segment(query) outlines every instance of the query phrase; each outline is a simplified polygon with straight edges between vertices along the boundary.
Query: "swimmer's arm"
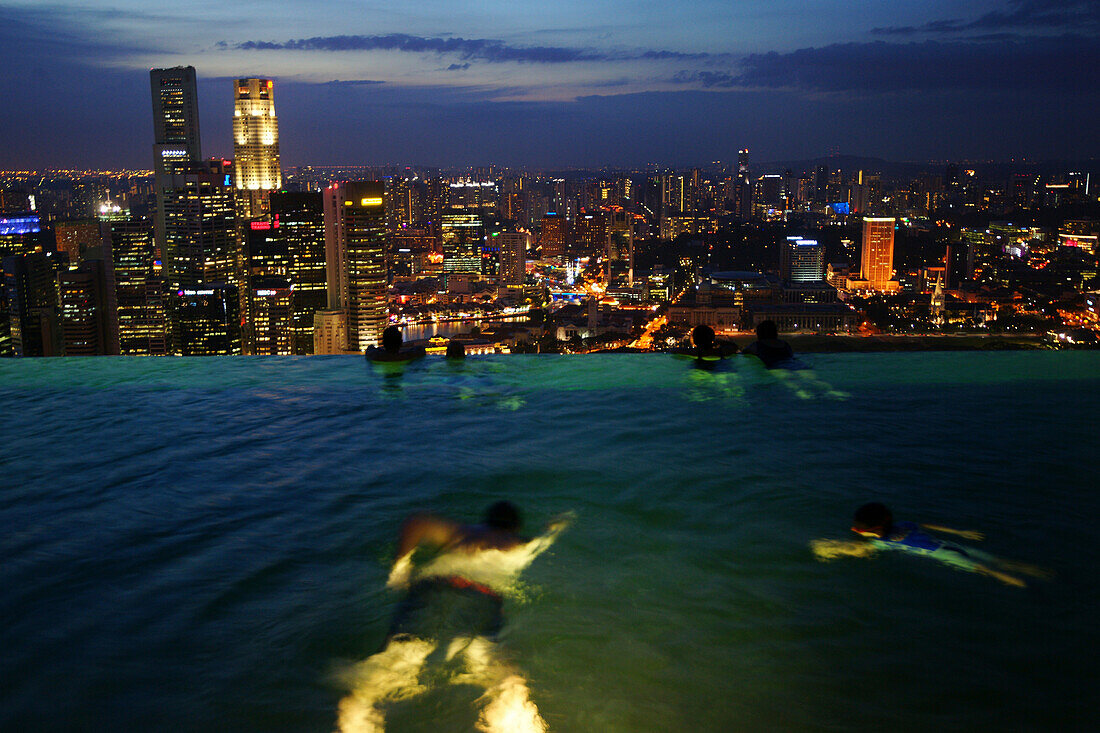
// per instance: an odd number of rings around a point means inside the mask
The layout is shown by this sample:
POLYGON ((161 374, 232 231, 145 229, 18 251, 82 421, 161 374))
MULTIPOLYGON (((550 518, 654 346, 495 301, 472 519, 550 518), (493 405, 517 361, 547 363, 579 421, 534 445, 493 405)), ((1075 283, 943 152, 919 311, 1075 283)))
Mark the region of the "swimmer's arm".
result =
POLYGON ((958 530, 942 526, 927 524, 921 524, 920 526, 925 529, 943 534, 952 534, 967 539, 980 541, 985 539, 985 535, 981 532, 969 530, 958 530))
POLYGON ((527 543, 532 551, 531 555, 532 559, 548 549, 554 542, 561 533, 571 525, 575 518, 575 512, 569 511, 556 516, 549 521, 543 534, 531 540, 527 543))
POLYGON ((972 568, 974 572, 987 575, 992 577, 1007 585, 1021 588, 1026 587, 1026 583, 1021 579, 1003 572, 995 570, 985 565, 975 563, 972 568))
POLYGON ((821 539, 810 541, 810 548, 818 560, 827 561, 845 556, 860 557, 869 557, 879 550, 870 542, 856 540, 852 541, 821 539))

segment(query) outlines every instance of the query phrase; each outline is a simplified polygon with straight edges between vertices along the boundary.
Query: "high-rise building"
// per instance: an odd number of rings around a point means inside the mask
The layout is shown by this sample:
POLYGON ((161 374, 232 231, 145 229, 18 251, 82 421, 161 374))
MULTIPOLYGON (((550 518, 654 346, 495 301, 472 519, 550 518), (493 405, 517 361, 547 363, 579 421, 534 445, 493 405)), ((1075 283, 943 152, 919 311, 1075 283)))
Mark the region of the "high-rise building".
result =
POLYGON ((476 211, 457 210, 453 209, 443 214, 441 240, 444 258, 443 263, 444 273, 448 276, 456 273, 481 274, 481 251, 485 236, 485 224, 482 214, 476 211))
POLYGON ((86 251, 86 257, 77 268, 62 271, 59 275, 60 318, 65 356, 76 356, 119 355, 119 341, 114 274, 110 258, 110 250, 97 246, 86 251))
POLYGON ((793 283, 822 281, 825 271, 824 246, 817 241, 796 236, 788 236, 785 242, 781 242, 781 277, 785 280, 793 283))
POLYGON ((346 353, 348 342, 346 311, 342 309, 324 309, 314 312, 314 338, 313 353, 319 355, 330 355, 346 353))
POLYGON ((249 305, 252 316, 252 346, 251 353, 257 355, 291 355, 291 333, 292 293, 291 284, 286 277, 267 276, 252 279, 250 284, 249 305))
POLYGON ((162 193, 162 207, 165 237, 163 255, 167 283, 172 289, 195 288, 201 283, 221 283, 235 286, 240 282, 241 256, 237 233, 231 170, 231 163, 222 159, 176 166, 168 177, 168 184, 162 193))
POLYGON ((76 266, 81 262, 84 252, 91 247, 99 247, 102 243, 102 235, 99 222, 93 219, 58 222, 54 224, 54 232, 57 251, 63 251, 68 255, 71 266, 76 266))
POLYGON ((262 218, 268 211, 270 192, 282 187, 277 119, 275 111, 272 79, 247 78, 234 81, 234 184, 240 200, 240 216, 245 219, 262 218))
POLYGON ((176 351, 179 355, 190 356, 238 355, 242 353, 239 308, 239 298, 236 285, 212 283, 193 288, 182 288, 176 292, 174 318, 176 351))
POLYGON ((324 210, 321 192, 288 193, 274 191, 271 195, 272 228, 285 243, 288 263, 286 275, 293 289, 291 296, 291 354, 313 354, 314 312, 327 306, 324 210))
POLYGON ((570 239, 570 229, 568 220, 561 213, 549 212, 541 218, 539 242, 540 246, 540 260, 560 260, 566 257, 570 239))
POLYGON ((345 313, 349 349, 362 352, 378 343, 387 321, 387 298, 388 276, 385 253, 386 236, 385 219, 385 187, 382 181, 355 181, 333 184, 324 191, 325 238, 329 310, 341 310, 345 313))
POLYGON ((195 68, 188 66, 162 69, 151 69, 150 75, 154 129, 154 185, 156 198, 155 241, 158 253, 164 253, 166 240, 164 214, 166 193, 172 185, 171 176, 178 167, 202 160, 195 68))
POLYGON ((144 218, 136 217, 109 222, 109 240, 114 268, 118 321, 119 353, 123 355, 165 355, 167 351, 166 297, 160 263, 155 257, 153 241, 152 222, 144 218))
POLYGON ((68 268, 68 258, 64 253, 50 252, 34 252, 29 254, 9 256, 3 259, 3 281, 8 313, 8 343, 4 346, 11 356, 23 357, 63 355, 63 341, 59 317, 58 274, 68 268))
POLYGON ((891 217, 865 217, 863 228, 861 262, 861 272, 859 281, 849 281, 851 288, 883 292, 893 292, 899 290, 900 284, 893 277, 893 255, 895 219, 891 217))
POLYGON ((530 239, 530 233, 522 231, 505 231, 494 234, 500 241, 500 262, 499 281, 501 285, 508 287, 519 287, 523 285, 526 275, 526 254, 530 239))

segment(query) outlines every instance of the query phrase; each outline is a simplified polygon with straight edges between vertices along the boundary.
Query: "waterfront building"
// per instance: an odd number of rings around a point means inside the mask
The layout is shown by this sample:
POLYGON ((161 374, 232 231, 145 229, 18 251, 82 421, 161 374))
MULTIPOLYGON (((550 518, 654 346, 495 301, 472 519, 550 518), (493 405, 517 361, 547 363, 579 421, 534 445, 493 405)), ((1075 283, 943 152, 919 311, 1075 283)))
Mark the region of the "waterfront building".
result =
POLYGON ((235 102, 233 124, 234 146, 234 184, 238 193, 239 214, 242 219, 256 219, 264 217, 268 213, 270 192, 282 187, 282 179, 280 165, 278 122, 275 111, 273 84, 271 79, 247 78, 234 80, 235 102))
POLYGON ((156 201, 155 228, 155 243, 158 253, 164 254, 166 245, 165 213, 167 192, 172 186, 172 175, 178 167, 202 160, 195 68, 188 66, 150 70, 150 76, 154 131, 154 189, 156 201))
POLYGON ((241 355, 242 351, 238 287, 234 284, 209 283, 193 288, 182 288, 176 291, 174 318, 176 353, 183 356, 241 355))
POLYGON ((345 347, 360 352, 378 344, 387 320, 387 295, 388 273, 386 264, 385 187, 383 181, 355 181, 333 184, 324 191, 324 207, 328 300, 329 310, 343 310, 346 318, 347 340, 345 347))

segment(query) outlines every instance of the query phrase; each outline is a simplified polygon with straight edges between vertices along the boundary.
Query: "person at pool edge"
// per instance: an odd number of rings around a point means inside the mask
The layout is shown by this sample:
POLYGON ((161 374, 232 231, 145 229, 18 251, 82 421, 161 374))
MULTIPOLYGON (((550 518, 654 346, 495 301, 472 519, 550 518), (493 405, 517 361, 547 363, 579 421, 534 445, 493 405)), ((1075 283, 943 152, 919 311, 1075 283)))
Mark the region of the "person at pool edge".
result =
POLYGON ((339 705, 339 729, 345 733, 384 730, 383 704, 416 696, 428 689, 419 682, 419 674, 437 648, 443 651, 443 662, 461 661, 463 671, 452 679, 455 683, 476 685, 485 688, 477 728, 488 733, 540 733, 548 729, 531 699, 525 679, 501 658, 494 641, 503 624, 503 599, 522 570, 547 549, 572 520, 567 514, 553 520, 542 535, 532 539, 520 536, 521 517, 517 508, 505 500, 490 505, 480 524, 465 524, 431 514, 416 514, 405 521, 399 536, 396 557, 386 586, 406 591, 394 615, 383 650, 358 665, 351 676, 354 689, 339 705))
POLYGON ((366 358, 375 362, 407 362, 425 356, 426 352, 423 347, 416 347, 401 351, 402 338, 400 329, 392 324, 383 331, 381 341, 383 347, 369 347, 366 352, 366 358))
POLYGON ((761 360, 766 368, 771 369, 795 358, 793 351, 788 343, 778 338, 778 329, 776 323, 770 320, 763 320, 755 328, 757 339, 742 350, 742 354, 755 356, 761 360))
POLYGON ((829 560, 842 556, 870 556, 880 550, 898 550, 929 557, 962 570, 988 575, 1008 585, 1022 587, 1026 585, 1023 580, 1006 572, 1006 569, 1043 578, 1046 574, 1033 566, 1002 559, 978 550, 934 537, 924 531, 953 535, 972 540, 984 540, 983 533, 969 530, 958 530, 936 525, 894 521, 892 513, 883 503, 873 502, 861 506, 855 513, 851 530, 865 539, 856 541, 814 540, 810 545, 818 559, 829 560))

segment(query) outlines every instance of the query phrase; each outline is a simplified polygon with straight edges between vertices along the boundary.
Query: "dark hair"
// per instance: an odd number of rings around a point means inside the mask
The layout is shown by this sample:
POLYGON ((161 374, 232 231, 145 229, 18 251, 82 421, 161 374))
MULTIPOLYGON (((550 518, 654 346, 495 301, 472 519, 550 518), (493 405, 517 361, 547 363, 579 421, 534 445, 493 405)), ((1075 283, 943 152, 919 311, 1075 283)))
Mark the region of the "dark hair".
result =
POLYGON ((522 524, 522 520, 518 508, 508 501, 499 501, 489 506, 485 513, 484 523, 494 529, 514 532, 519 530, 522 524))
POLYGON ((691 336, 693 344, 698 348, 709 348, 714 344, 715 334, 714 330, 709 325, 698 325, 692 331, 691 336))
POLYGON ((778 331, 776 323, 771 320, 764 320, 758 324, 755 331, 758 339, 776 339, 778 336, 778 331))
POLYGON ((398 352, 402 344, 402 338, 400 330, 397 326, 391 325, 384 330, 382 334, 382 345, 385 351, 392 353, 398 352))
POLYGON ((853 529, 866 530, 881 530, 882 535, 888 533, 893 521, 892 513, 883 503, 873 502, 861 506, 855 513, 853 521, 853 529))
POLYGON ((445 354, 446 358, 461 359, 465 357, 465 346, 460 342, 451 340, 447 345, 445 354))

